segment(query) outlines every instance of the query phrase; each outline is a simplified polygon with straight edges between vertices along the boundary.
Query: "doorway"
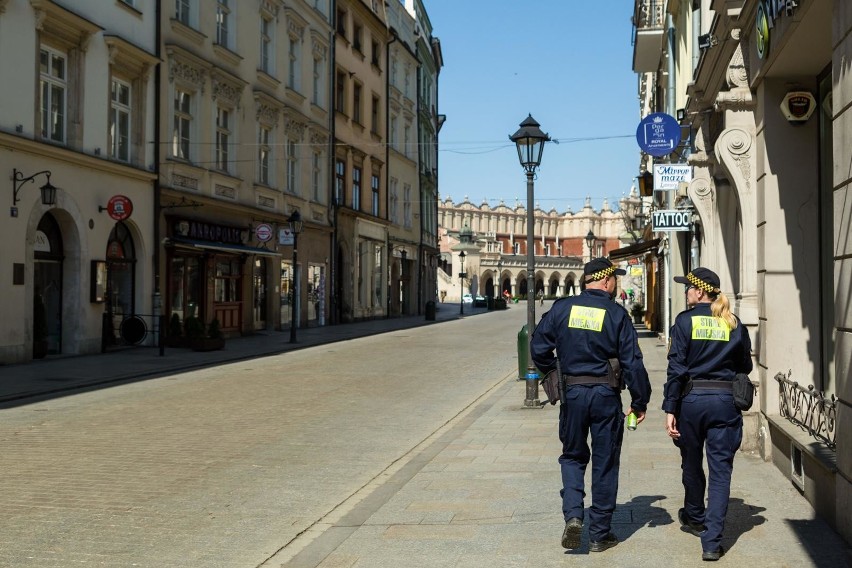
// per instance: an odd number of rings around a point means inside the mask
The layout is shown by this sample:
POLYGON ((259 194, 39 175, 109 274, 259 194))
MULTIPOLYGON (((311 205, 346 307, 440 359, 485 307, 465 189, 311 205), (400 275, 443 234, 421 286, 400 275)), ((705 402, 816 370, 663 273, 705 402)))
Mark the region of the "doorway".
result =
POLYGON ((41 219, 37 228, 34 247, 34 272, 33 305, 34 353, 39 349, 44 349, 46 341, 46 354, 57 354, 62 352, 62 319, 63 263, 64 258, 62 237, 57 221, 50 213, 46 213, 41 219), (36 346, 37 341, 40 345, 36 346))
POLYGON ((253 285, 253 292, 254 308, 253 312, 254 326, 254 330, 262 330, 266 329, 267 323, 267 279, 268 263, 266 257, 257 257, 254 262, 253 285))

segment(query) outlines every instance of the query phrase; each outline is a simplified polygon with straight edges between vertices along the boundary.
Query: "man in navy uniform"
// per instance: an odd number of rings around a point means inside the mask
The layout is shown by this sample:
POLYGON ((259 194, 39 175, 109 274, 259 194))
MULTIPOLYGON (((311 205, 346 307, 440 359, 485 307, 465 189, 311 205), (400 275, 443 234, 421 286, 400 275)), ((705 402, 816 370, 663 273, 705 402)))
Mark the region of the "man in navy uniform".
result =
POLYGON ((545 373, 557 367, 554 348, 564 377, 559 418, 559 435, 564 448, 559 459, 563 485, 561 492, 563 515, 566 522, 561 543, 565 549, 579 549, 583 527, 586 465, 592 460, 592 502, 589 512, 590 552, 600 552, 617 545, 619 541, 610 529, 617 496, 620 457, 625 414, 636 413, 638 423, 643 422, 651 390, 636 332, 626 310, 614 301, 618 275, 626 272, 616 268, 607 258, 596 258, 584 266, 583 291, 578 295, 560 299, 542 318, 535 330, 531 343, 531 356, 536 367, 545 373), (613 370, 609 359, 617 359, 632 401, 627 413, 622 413, 621 385, 613 384, 613 370), (591 431, 592 449, 591 455, 587 439, 591 431))

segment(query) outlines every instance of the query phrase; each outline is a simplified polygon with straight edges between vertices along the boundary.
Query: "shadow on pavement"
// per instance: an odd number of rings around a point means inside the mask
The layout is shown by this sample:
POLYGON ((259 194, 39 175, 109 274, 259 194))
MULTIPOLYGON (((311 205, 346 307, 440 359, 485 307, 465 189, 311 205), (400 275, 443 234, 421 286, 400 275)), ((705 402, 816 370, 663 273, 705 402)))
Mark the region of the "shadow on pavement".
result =
POLYGON ((736 498, 730 498, 729 503, 722 545, 726 550, 732 549, 737 541, 741 536, 755 527, 766 523, 766 518, 759 514, 766 510, 766 508, 747 504, 742 499, 736 498))

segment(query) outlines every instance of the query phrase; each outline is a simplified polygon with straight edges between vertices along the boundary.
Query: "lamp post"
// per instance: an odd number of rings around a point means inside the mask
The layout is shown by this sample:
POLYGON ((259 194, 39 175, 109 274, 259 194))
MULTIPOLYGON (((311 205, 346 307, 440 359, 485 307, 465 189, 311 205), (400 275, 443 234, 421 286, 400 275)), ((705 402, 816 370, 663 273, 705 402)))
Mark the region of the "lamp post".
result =
POLYGON ((293 236, 292 274, 291 294, 292 294, 291 310, 290 343, 297 343, 296 335, 297 317, 296 309, 298 304, 297 287, 297 250, 298 234, 303 230, 303 224, 299 210, 294 210, 288 219, 289 229, 293 236))
POLYGON ((538 376, 532 360, 530 345, 531 338, 535 325, 535 304, 534 239, 534 181, 535 171, 539 167, 545 142, 550 141, 550 137, 539 129, 540 125, 529 114, 527 118, 522 122, 518 131, 513 135, 509 137, 516 145, 520 162, 525 171, 527 179, 527 314, 527 355, 526 398, 524 402, 524 407, 540 407, 538 396, 538 376))
POLYGON ((460 315, 463 315, 464 295, 464 279, 465 275, 464 270, 464 260, 466 255, 464 251, 459 252, 460 267, 460 271, 459 275, 460 281, 460 315))
POLYGON ((496 291, 495 297, 502 297, 502 265, 503 267, 502 259, 498 259, 497 266, 496 291))
POLYGON ((585 240, 589 250, 589 261, 591 261, 593 257, 593 252, 592 248, 596 240, 596 237, 590 228, 586 236, 585 240))

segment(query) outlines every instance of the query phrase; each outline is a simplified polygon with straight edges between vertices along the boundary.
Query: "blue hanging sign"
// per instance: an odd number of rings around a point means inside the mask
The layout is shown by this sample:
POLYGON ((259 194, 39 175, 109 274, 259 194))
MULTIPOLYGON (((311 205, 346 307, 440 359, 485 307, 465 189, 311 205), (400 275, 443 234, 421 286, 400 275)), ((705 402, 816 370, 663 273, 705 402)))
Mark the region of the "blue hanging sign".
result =
POLYGON ((673 152, 680 142, 681 138, 681 128, 676 119, 670 115, 663 113, 652 113, 642 119, 637 129, 636 136, 638 144, 643 152, 656 157, 664 156, 673 152))

